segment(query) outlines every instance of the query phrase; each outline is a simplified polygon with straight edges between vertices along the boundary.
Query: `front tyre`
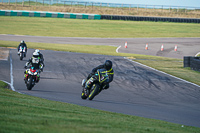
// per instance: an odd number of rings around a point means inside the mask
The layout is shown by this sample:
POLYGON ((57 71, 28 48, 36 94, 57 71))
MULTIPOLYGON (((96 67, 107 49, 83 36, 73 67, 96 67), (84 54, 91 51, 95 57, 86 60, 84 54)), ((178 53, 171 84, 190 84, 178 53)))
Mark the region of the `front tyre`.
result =
POLYGON ((27 83, 27 89, 30 90, 32 89, 32 85, 33 77, 29 77, 27 83))
POLYGON ((23 60, 23 53, 20 53, 20 60, 23 60))
POLYGON ((99 92, 100 87, 99 84, 93 84, 93 85, 90 91, 89 100, 92 100, 99 92))

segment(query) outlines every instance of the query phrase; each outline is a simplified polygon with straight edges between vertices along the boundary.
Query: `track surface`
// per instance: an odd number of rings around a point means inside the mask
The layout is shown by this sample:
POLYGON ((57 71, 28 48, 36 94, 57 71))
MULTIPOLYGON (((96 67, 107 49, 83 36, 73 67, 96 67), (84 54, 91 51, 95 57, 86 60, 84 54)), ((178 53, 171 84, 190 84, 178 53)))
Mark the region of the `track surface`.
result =
MULTIPOLYGON (((10 49, 10 56, 12 60, 13 69, 14 85, 16 91, 26 94, 52 100, 70 103, 94 108, 109 111, 126 114, 133 115, 162 120, 175 123, 192 126, 200 127, 200 87, 194 85, 150 69, 148 68, 120 57, 75 53, 52 51, 44 50, 46 51, 41 51, 45 58, 45 66, 44 71, 41 75, 41 81, 30 91, 27 90, 23 80, 23 74, 24 70, 23 68, 26 62, 32 55, 33 49, 29 49, 27 57, 22 61, 19 60, 16 49, 10 49), (114 80, 110 85, 109 89, 103 91, 91 101, 81 99, 81 80, 86 77, 89 72, 97 65, 102 64, 107 59, 113 60, 113 68, 115 73, 114 80)), ((0 63, 0 80, 4 80, 10 82, 10 60, 6 61, 1 60, 0 63)))
POLYGON ((52 37, 30 36, 4 35, 0 35, 0 40, 12 41, 16 41, 20 42, 21 40, 25 40, 25 42, 33 42, 48 43, 65 44, 69 44, 90 45, 109 45, 119 47, 117 46, 122 46, 123 48, 119 49, 119 52, 126 53, 143 54, 148 55, 161 56, 175 58, 183 59, 184 56, 193 56, 199 52, 200 52, 200 38, 91 38, 61 37, 52 37), (128 44, 128 48, 126 48, 125 50, 124 45, 126 41, 128 44), (161 47, 162 43, 164 47, 164 51, 160 51, 161 47), (147 44, 149 45, 148 49, 150 50, 145 50, 146 43, 147 44), (178 49, 177 51, 174 51, 175 45, 177 45, 178 49))

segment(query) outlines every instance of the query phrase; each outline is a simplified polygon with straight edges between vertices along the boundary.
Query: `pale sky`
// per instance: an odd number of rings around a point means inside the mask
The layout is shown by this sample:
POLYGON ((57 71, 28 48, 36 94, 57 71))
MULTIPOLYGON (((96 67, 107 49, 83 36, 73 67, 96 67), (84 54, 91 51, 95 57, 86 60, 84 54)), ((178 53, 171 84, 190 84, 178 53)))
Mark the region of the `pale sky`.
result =
POLYGON ((109 3, 116 3, 131 4, 140 4, 144 5, 142 4, 147 5, 162 5, 177 6, 182 6, 195 7, 199 7, 200 9, 200 0, 83 0, 86 1, 96 2, 109 3))

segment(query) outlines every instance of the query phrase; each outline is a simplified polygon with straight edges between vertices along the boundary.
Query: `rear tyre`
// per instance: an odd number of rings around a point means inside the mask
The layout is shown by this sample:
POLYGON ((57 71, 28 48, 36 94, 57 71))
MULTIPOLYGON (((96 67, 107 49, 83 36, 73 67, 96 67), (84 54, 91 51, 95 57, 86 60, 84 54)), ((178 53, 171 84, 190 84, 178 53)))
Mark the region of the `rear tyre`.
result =
POLYGON ((97 84, 93 84, 93 85, 90 91, 89 100, 92 100, 99 92, 100 86, 97 84))

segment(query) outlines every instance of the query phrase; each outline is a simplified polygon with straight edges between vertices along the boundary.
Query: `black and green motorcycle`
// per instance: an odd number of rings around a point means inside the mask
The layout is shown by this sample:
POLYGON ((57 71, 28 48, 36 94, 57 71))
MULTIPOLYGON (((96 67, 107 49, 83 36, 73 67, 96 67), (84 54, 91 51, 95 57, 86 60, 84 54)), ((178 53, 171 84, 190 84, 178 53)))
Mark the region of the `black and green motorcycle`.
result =
POLYGON ((103 87, 103 85, 107 82, 108 82, 109 79, 108 78, 107 70, 105 69, 98 69, 96 73, 89 79, 87 81, 85 80, 82 81, 82 86, 83 88, 81 98, 83 99, 87 99, 87 97, 90 101, 91 100, 102 91, 103 87))

